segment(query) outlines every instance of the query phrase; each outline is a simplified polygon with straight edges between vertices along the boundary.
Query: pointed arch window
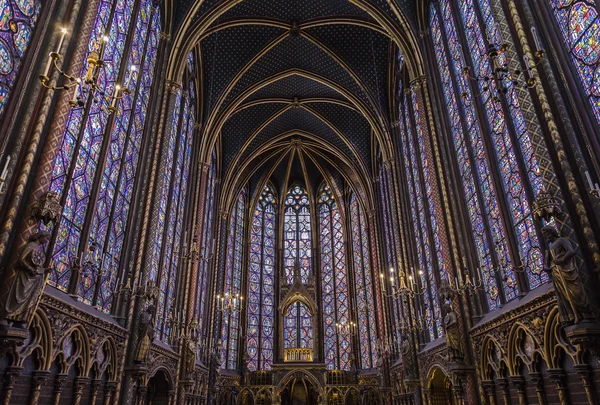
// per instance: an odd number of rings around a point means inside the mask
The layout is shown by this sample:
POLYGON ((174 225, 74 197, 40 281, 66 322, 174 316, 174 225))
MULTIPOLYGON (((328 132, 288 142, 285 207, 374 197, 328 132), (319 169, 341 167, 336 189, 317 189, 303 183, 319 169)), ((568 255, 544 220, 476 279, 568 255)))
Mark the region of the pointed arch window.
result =
POLYGON ((288 306, 284 318, 284 349, 299 348, 313 348, 313 321, 312 316, 308 307, 305 303, 297 301, 288 306))
MULTIPOLYGON (((500 38, 502 26, 492 12, 492 6, 488 0, 464 0, 453 10, 453 3, 444 0, 430 5, 430 22, 434 47, 450 124, 450 129, 461 175, 474 242, 477 247, 477 257, 483 272, 483 280, 489 309, 495 309, 504 302, 514 299, 519 293, 516 276, 510 264, 511 260, 523 263, 530 290, 547 281, 547 276, 542 271, 542 259, 530 204, 533 199, 541 190, 541 177, 531 138, 532 133, 525 119, 520 104, 520 96, 512 83, 504 83, 508 90, 506 96, 508 102, 506 109, 491 97, 491 91, 484 91, 484 84, 480 83, 482 115, 483 122, 479 120, 470 86, 462 72, 464 63, 457 24, 464 26, 466 40, 465 47, 469 52, 463 57, 471 57, 474 74, 487 75, 490 70, 486 52, 485 34, 492 38, 500 38), (510 239, 515 240, 518 250, 511 255, 510 239), (505 204, 510 214, 501 215, 500 204, 505 204), (495 270, 501 266, 504 270, 500 276, 495 270), (493 181, 495 168, 499 181, 493 181), (466 100, 458 95, 467 94, 466 100)), ((508 56, 502 52, 500 56, 502 64, 508 56)))
MULTIPOLYGON (((121 70, 131 71, 134 65, 137 71, 132 80, 132 92, 121 100, 111 127, 107 128, 109 116, 99 105, 90 101, 83 107, 76 107, 70 111, 52 175, 50 190, 59 194, 64 208, 51 247, 56 268, 50 275, 49 283, 65 292, 69 286, 71 270, 82 261, 95 264, 84 268, 74 290, 81 300, 106 312, 110 311, 123 249, 143 133, 153 79, 160 34, 160 11, 151 0, 142 0, 136 15, 132 15, 134 0, 116 1, 101 0, 98 6, 88 49, 90 52, 100 36, 106 33, 109 38, 105 53, 107 68, 102 71, 100 81, 110 89, 115 86, 121 70), (125 39, 129 34, 133 39, 129 48, 125 48, 125 39)), ((88 66, 82 66, 83 73, 88 66)))
MULTIPOLYGON (((223 293, 233 297, 237 297, 241 296, 241 287, 243 260, 243 251, 245 227, 244 223, 246 204, 245 191, 241 191, 236 202, 230 219, 225 272, 224 289, 223 293)), ((227 369, 234 370, 238 368, 238 353, 240 326, 240 313, 237 311, 231 311, 223 314, 221 336, 226 352, 225 356, 227 369)))
POLYGON ((356 308, 358 315, 358 323, 360 354, 360 363, 362 369, 367 369, 375 367, 376 361, 376 345, 377 341, 375 313, 374 287, 373 283, 371 261, 368 236, 368 227, 361 207, 355 193, 351 193, 350 198, 350 215, 352 242, 352 247, 354 270, 354 277, 356 300, 356 308))
POLYGON ((253 217, 250 238, 250 253, 249 261, 250 265, 248 287, 248 313, 247 336, 248 364, 250 371, 261 370, 270 370, 273 360, 274 324, 275 299, 274 295, 275 279, 275 255, 277 200, 272 186, 268 184, 263 190, 256 205, 253 217))
POLYGON ((349 370, 350 354, 351 350, 349 329, 351 321, 349 310, 348 285, 344 239, 344 230, 342 217, 333 193, 329 185, 323 183, 320 188, 318 200, 318 206, 320 230, 320 239, 323 323, 325 361, 329 370, 349 370), (338 325, 342 325, 341 329, 338 325))
POLYGON ((8 102, 11 90, 15 83, 19 73, 22 61, 24 57, 35 28, 43 3, 41 0, 2 0, 0 3, 0 35, 0 117, 1 119, 8 102))
POLYGON ((159 293, 156 320, 156 337, 166 342, 170 339, 171 326, 168 321, 169 315, 174 318, 175 292, 178 270, 181 266, 181 254, 180 247, 184 245, 183 225, 188 189, 188 184, 195 118, 195 92, 190 75, 186 87, 176 94, 175 112, 173 116, 172 126, 165 153, 165 170, 163 174, 159 200, 158 215, 150 272, 150 278, 159 288, 159 293))
POLYGON ((308 284, 309 277, 312 273, 312 261, 311 222, 309 202, 309 198, 305 188, 299 185, 296 185, 291 188, 286 196, 285 202, 284 221, 284 264, 285 276, 288 284, 294 283, 294 272, 296 260, 299 262, 301 283, 308 284))
POLYGON ((204 314, 207 298, 207 286, 209 274, 210 261, 213 257, 215 249, 215 244, 213 235, 215 203, 215 192, 217 171, 216 168, 216 153, 213 149, 209 169, 206 190, 207 195, 204 206, 204 224, 201 237, 200 250, 201 259, 199 264, 198 287, 196 309, 196 315, 200 322, 201 327, 203 324, 204 314))
POLYGON ((593 114, 600 126, 600 18, 598 13, 599 9, 598 3, 593 0, 560 0, 549 0, 549 2, 565 43, 577 72, 582 86, 589 100, 593 114))

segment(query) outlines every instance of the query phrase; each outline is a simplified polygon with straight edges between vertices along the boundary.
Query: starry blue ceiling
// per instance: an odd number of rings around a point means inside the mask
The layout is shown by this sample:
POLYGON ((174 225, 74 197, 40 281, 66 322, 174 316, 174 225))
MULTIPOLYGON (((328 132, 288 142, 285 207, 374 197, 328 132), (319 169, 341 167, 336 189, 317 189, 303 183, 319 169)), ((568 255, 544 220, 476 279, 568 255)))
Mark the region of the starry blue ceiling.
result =
MULTIPOLYGON (((241 0, 215 19, 198 44, 202 66, 203 116, 210 129, 222 137, 223 173, 234 172, 264 146, 286 132, 306 132, 334 147, 347 163, 371 172, 372 139, 374 130, 368 122, 381 122, 372 118, 386 115, 389 109, 388 91, 391 61, 397 51, 386 31, 370 13, 348 0, 241 0), (301 106, 289 107, 293 102, 299 102, 301 106)), ((387 0, 364 0, 380 16, 385 16, 386 24, 403 25, 387 0)), ((224 5, 226 0, 205 0, 191 17, 198 23, 219 6, 224 5)), ((177 1, 175 24, 181 24, 194 6, 195 0, 177 1)), ((410 24, 414 24, 415 0, 392 0, 400 7, 410 24)), ((261 173, 257 173, 252 177, 255 185, 261 173)), ((311 162, 311 170, 319 172, 311 162)))

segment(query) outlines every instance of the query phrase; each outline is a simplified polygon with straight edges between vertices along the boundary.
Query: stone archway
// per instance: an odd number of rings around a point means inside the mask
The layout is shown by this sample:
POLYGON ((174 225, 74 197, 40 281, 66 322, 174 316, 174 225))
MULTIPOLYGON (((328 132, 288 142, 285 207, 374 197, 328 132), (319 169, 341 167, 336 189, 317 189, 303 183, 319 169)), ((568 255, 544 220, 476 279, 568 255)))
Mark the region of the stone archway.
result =
POLYGON ((159 369, 149 380, 147 385, 148 389, 146 400, 146 405, 169 405, 173 392, 173 388, 166 370, 159 369))

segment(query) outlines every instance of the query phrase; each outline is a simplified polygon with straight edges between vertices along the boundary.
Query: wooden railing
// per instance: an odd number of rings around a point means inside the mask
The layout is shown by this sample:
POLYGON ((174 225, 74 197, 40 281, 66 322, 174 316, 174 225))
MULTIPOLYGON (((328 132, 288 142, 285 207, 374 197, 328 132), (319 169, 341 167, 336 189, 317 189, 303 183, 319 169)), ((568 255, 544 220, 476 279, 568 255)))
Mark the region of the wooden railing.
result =
POLYGON ((284 362, 313 362, 313 352, 311 348, 289 348, 284 350, 284 362))

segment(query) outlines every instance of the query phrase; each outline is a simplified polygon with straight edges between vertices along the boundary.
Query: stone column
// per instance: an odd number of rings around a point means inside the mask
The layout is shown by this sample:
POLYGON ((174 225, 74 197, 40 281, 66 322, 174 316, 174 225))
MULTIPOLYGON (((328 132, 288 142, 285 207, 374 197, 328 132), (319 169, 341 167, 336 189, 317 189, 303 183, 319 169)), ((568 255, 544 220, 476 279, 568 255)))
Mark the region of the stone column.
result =
POLYGON ((102 380, 98 379, 94 379, 91 384, 91 388, 90 386, 91 392, 90 405, 95 405, 96 402, 99 389, 102 383, 102 380))
POLYGON ((567 387, 565 383, 565 372, 561 369, 552 369, 548 370, 551 380, 555 383, 561 405, 568 405, 568 396, 567 387))
POLYGON ((533 372, 529 374, 532 382, 535 386, 537 396, 539 405, 546 405, 546 401, 544 393, 545 393, 544 389, 543 378, 542 374, 538 372, 533 372))
POLYGON ((589 366, 586 364, 579 364, 574 366, 575 371, 580 375, 584 389, 585 389, 586 395, 589 405, 593 405, 597 403, 595 399, 595 394, 593 384, 592 375, 589 366))
POLYGON ((30 395, 29 405, 37 405, 39 401, 40 393, 42 387, 46 382, 50 374, 50 371, 34 371, 32 375, 31 390, 31 397, 30 395))
POLYGON ((12 391, 18 378, 22 371, 22 367, 16 367, 10 366, 5 373, 4 397, 3 405, 9 405, 12 394, 12 391))
POLYGON ((86 377, 76 377, 74 381, 74 390, 73 405, 80 405, 84 387, 86 386, 90 378, 86 377))
POLYGON ((509 384, 508 379, 505 378, 497 379, 500 389, 501 387, 503 400, 503 405, 511 405, 509 389, 509 384))
POLYGON ((486 380, 481 382, 483 389, 484 390, 486 399, 489 405, 497 405, 495 391, 495 385, 493 381, 489 380, 486 380))
POLYGON ((516 376, 512 376, 511 375, 510 380, 512 384, 515 388, 517 392, 519 401, 519 405, 527 405, 527 400, 526 396, 525 383, 523 376, 518 375, 516 376))
POLYGON ((55 405, 59 405, 62 393, 63 390, 66 384, 68 378, 68 374, 58 374, 55 378, 54 387, 54 391, 53 396, 54 394, 53 404, 55 405))
POLYGON ((112 382, 108 382, 105 384, 104 393, 104 398, 103 405, 111 405, 117 386, 117 382, 114 382, 110 381, 112 382))

